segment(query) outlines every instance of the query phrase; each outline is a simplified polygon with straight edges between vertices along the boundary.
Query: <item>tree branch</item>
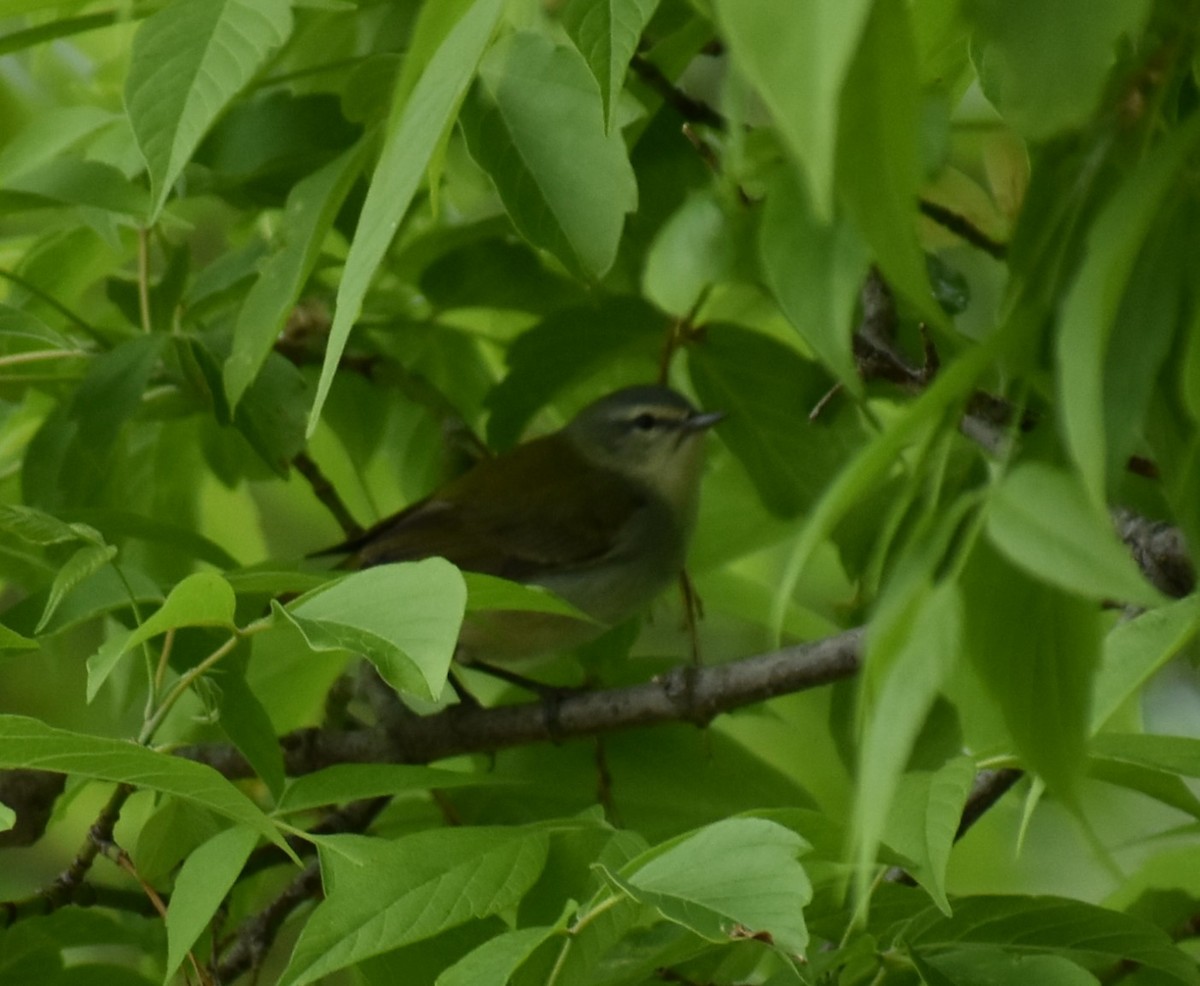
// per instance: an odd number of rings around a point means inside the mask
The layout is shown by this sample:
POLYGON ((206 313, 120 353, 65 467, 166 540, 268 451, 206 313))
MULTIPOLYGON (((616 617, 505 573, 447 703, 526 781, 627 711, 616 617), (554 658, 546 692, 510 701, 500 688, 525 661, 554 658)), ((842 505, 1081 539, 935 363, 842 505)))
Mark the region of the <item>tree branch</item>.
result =
MULTIPOLYGON (((557 701, 551 714, 541 702, 489 708, 456 705, 429 716, 398 716, 385 728, 339 731, 307 728, 282 737, 288 775, 305 774, 337 763, 360 762, 426 763, 456 755, 489 752, 525 744, 594 736, 636 727, 683 721, 704 725, 723 712, 853 676, 860 667, 863 629, 857 628, 817 642, 798 645, 722 665, 701 668, 685 665, 639 685, 570 694, 557 701)), ((253 776, 250 766, 232 745, 206 744, 176 749, 176 754, 208 764, 231 779, 253 776)))

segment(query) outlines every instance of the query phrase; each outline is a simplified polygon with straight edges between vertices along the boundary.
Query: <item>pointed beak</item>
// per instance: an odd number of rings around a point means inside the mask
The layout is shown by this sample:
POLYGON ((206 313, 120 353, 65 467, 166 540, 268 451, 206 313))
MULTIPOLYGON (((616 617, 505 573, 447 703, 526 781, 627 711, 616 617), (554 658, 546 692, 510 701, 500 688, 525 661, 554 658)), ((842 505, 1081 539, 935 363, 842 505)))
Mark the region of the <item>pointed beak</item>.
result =
POLYGON ((721 411, 696 413, 686 418, 682 424, 683 431, 691 432, 707 430, 727 417, 727 412, 721 411))

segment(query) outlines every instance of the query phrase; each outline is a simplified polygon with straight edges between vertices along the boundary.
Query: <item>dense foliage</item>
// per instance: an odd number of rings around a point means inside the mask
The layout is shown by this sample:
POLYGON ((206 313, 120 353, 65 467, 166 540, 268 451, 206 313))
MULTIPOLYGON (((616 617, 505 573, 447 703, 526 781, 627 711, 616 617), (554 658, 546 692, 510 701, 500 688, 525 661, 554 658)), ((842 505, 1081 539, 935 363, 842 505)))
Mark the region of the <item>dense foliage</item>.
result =
POLYGON ((1195 933, 1200 924, 1200 744, 1192 573, 1183 544, 1200 544, 1200 3, 1179 0, 0 0, 0 900, 0 983, 84 983, 791 984, 1200 983, 1195 933), (456 707, 446 679, 463 610, 555 605, 539 595, 431 560, 347 574, 306 556, 417 498, 477 456, 555 427, 602 392, 660 378, 727 417, 714 432, 689 570, 703 617, 689 622, 678 593, 581 651, 523 665, 534 678, 588 689, 546 705, 468 669, 461 674, 486 708, 456 707))

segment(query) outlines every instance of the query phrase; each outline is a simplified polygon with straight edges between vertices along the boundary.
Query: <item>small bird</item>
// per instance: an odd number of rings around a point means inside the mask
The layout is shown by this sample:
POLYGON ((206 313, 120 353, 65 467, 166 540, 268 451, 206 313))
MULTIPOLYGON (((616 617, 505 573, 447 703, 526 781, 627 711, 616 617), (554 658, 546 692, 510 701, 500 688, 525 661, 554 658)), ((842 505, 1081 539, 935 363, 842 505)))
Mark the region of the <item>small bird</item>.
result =
POLYGON ((701 413, 679 393, 662 386, 637 386, 619 390, 590 404, 560 430, 479 463, 426 498, 373 526, 361 535, 322 554, 348 552, 344 567, 355 569, 440 555, 465 570, 548 588, 592 619, 587 621, 562 615, 516 611, 494 611, 469 615, 460 634, 457 656, 461 661, 503 661, 549 653, 581 644, 642 610, 682 570, 697 511, 705 432, 724 417, 722 412, 701 413))

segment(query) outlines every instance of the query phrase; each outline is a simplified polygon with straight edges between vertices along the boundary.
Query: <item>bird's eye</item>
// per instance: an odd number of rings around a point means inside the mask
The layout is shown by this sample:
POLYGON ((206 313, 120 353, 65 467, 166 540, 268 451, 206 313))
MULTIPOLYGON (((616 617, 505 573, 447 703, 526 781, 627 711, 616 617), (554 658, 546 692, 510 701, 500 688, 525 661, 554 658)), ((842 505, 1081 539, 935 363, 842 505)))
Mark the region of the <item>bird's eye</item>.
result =
POLYGON ((633 419, 633 425, 638 429, 642 431, 648 431, 653 429, 657 425, 657 420, 653 414, 644 411, 633 419))

